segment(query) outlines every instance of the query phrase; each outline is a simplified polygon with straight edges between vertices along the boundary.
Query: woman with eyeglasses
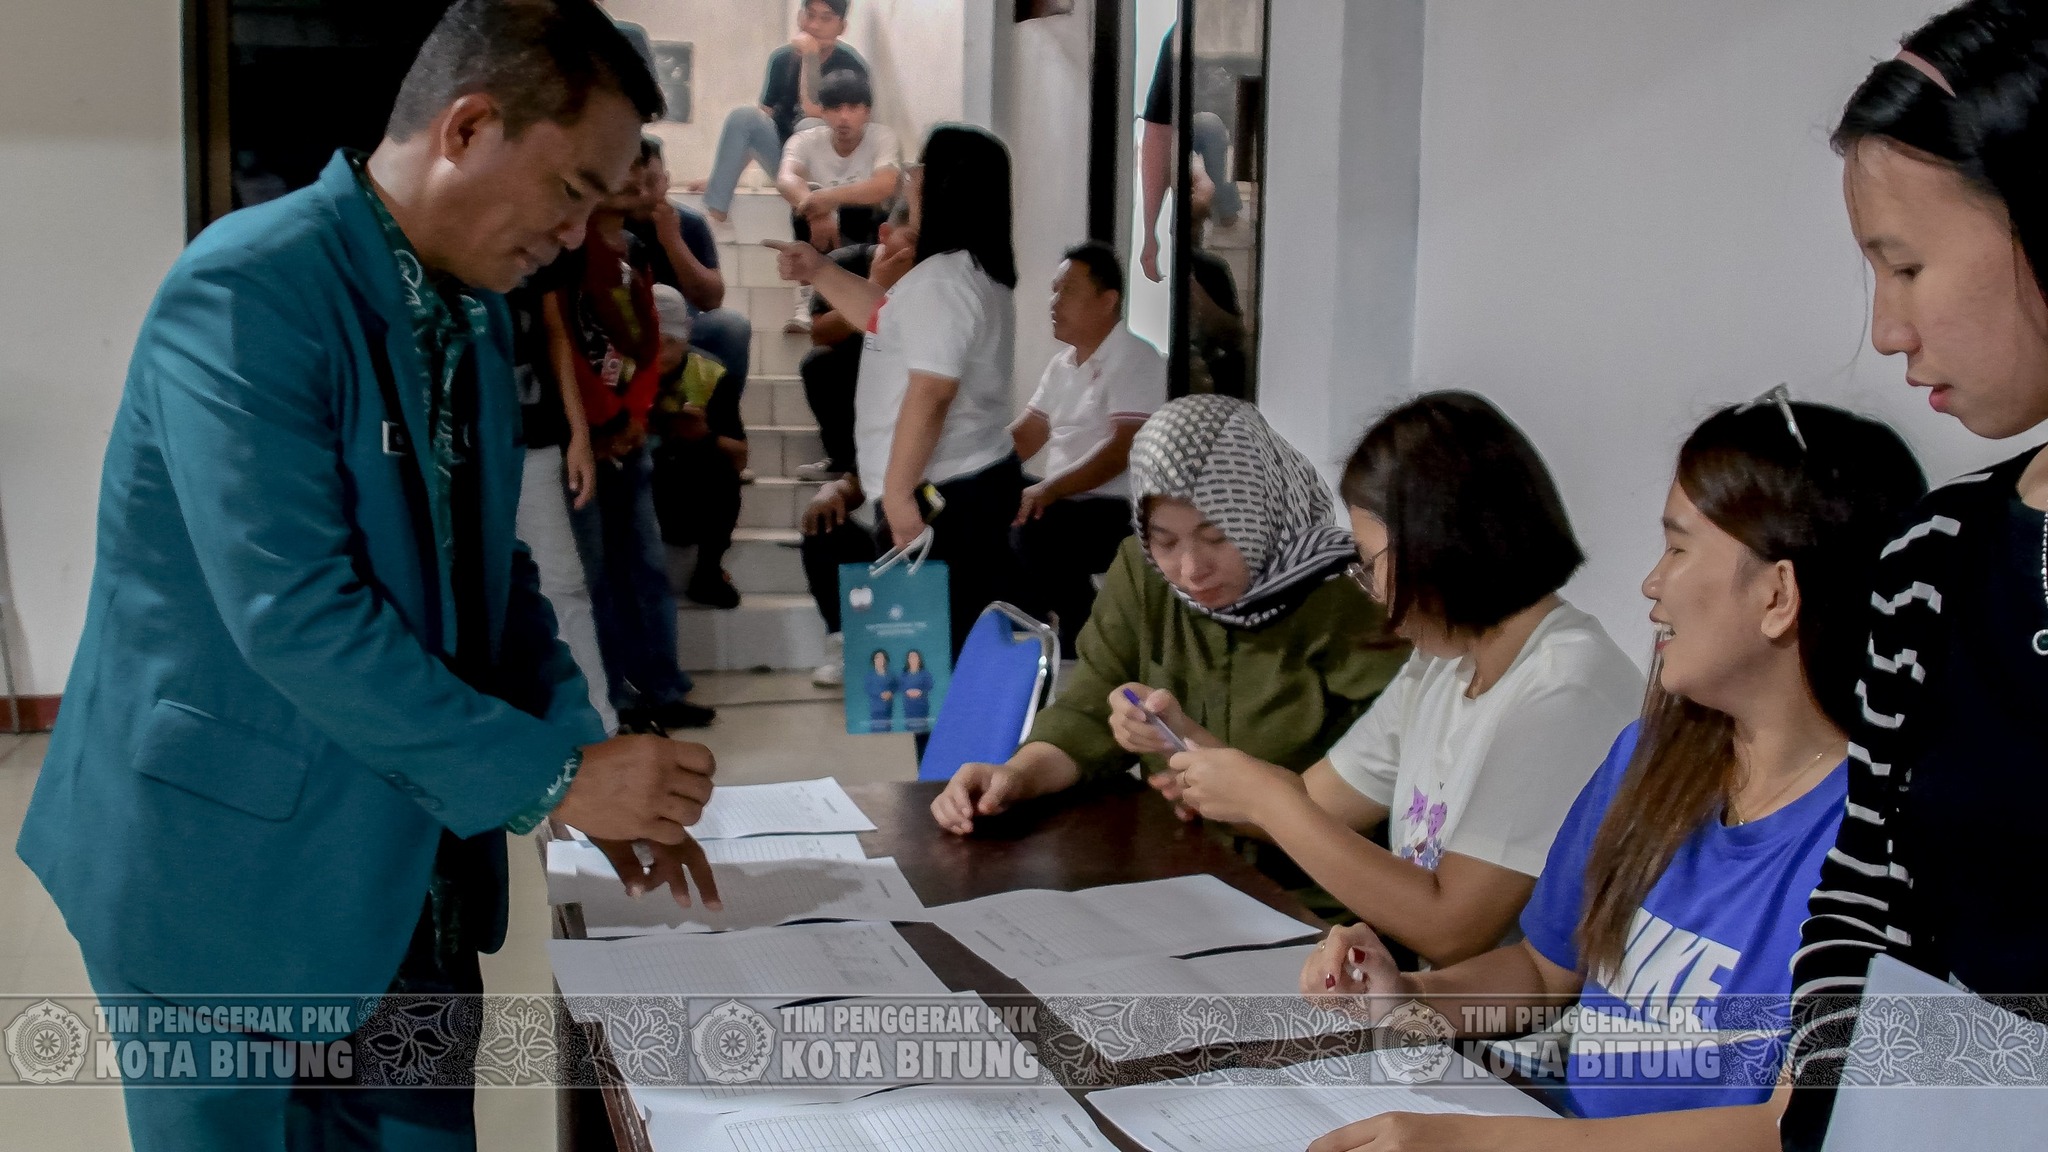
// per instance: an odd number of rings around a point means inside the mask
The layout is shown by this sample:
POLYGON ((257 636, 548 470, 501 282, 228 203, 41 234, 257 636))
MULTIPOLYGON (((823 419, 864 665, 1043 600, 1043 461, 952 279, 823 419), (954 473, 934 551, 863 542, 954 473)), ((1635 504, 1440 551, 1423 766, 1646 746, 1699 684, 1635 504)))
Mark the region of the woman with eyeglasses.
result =
MULTIPOLYGON (((2036 437, 2025 452, 1940 486, 1906 516, 1883 548, 1868 603, 1867 634, 1848 642, 1860 668, 1864 705, 1852 722, 1847 817, 1814 893, 1795 970, 1794 1094, 1781 1130, 1787 1150, 1820 1147, 1842 1069, 1867 967, 1883 953, 1984 996, 2048 994, 2048 910, 2023 887, 2037 868, 2041 813, 2048 808, 2048 732, 2041 720, 2048 682, 2048 462, 2036 437)), ((2048 6, 1975 0, 1932 19, 1872 71, 1848 102, 1835 132, 1849 223, 1874 272, 1871 343, 1880 354, 1905 356, 1907 384, 1926 389, 1929 406, 1989 441, 2033 432, 2048 416, 2048 192, 2041 181, 2048 131, 2048 6)))
MULTIPOLYGON (((1592 617, 1566 603, 1557 592, 1583 560, 1552 478, 1532 444, 1498 409, 1473 393, 1428 393, 1389 412, 1367 432, 1346 467, 1341 485, 1362 560, 1357 576, 1414 651, 1399 675, 1368 712, 1306 773, 1291 772, 1230 741, 1211 741, 1170 761, 1180 776, 1174 798, 1201 816, 1256 826, 1345 908, 1435 965, 1449 964, 1492 948, 1513 928, 1566 811, 1617 733, 1635 716, 1642 694, 1642 674, 1592 617), (1388 820, 1388 848, 1363 833, 1388 820)), ((1175 716, 1173 702, 1154 699, 1153 710, 1175 716)))
MULTIPOLYGON (((1172 794, 1171 741, 1245 747, 1273 763, 1300 770, 1318 761, 1397 674, 1406 648, 1386 633, 1383 611, 1343 572, 1358 558, 1352 537, 1338 525, 1328 490, 1306 457, 1272 431, 1254 405, 1207 393, 1172 401, 1151 418, 1133 440, 1130 471, 1135 537, 1121 546, 1078 642, 1079 661, 1057 700, 1038 716, 1027 742, 1004 764, 966 764, 931 806, 942 828, 961 834, 1019 802, 1082 784, 1106 784, 1139 762, 1154 786, 1172 794)), ((1261 860, 1285 884, 1295 880, 1288 870, 1261 860)))
POLYGON ((1642 585, 1659 635, 1655 671, 1640 720, 1622 733, 1570 808, 1520 920, 1522 940, 1429 972, 1401 973, 1374 932, 1365 926, 1334 929, 1303 966, 1301 992, 1379 1022, 1392 1007, 1418 1000, 1465 1034, 1531 1030, 1531 1009, 1573 1010, 1568 1038, 1538 1042, 1534 1070, 1563 1078, 1563 1119, 1387 1114, 1342 1127, 1310 1144, 1311 1152, 1388 1147, 1482 1150, 1775 1150, 1777 1118, 1789 1089, 1778 1089, 1789 1027, 1790 962, 1811 888, 1843 820, 1849 730, 1858 718, 1856 645, 1872 563, 1898 515, 1926 490, 1917 461, 1890 427, 1834 408, 1770 397, 1713 414, 1687 438, 1663 509, 1664 552, 1642 585))

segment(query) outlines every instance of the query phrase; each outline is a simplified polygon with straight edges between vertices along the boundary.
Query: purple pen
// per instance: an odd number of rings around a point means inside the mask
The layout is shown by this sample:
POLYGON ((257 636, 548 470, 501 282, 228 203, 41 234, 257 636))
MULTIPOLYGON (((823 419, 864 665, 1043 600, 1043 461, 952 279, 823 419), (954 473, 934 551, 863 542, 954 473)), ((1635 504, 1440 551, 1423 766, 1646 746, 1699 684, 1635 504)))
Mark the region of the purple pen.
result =
POLYGON ((1160 717, 1147 710, 1141 698, 1132 688, 1123 688, 1124 697, 1133 705, 1143 712, 1149 722, 1177 752, 1186 752, 1190 750, 1186 742, 1173 731, 1160 717))

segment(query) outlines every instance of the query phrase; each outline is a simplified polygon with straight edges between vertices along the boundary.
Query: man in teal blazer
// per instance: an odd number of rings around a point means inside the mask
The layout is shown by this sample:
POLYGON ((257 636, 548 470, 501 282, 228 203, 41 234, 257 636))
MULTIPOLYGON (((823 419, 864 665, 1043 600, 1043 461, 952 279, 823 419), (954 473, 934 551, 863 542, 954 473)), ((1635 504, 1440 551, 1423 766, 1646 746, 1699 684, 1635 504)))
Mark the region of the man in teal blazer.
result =
MULTIPOLYGON (((710 796, 712 761, 704 748, 644 735, 606 739, 513 526, 522 466, 504 291, 580 239, 591 207, 620 187, 662 96, 638 55, 589 0, 459 0, 428 40, 403 85, 384 141, 370 157, 338 155, 313 187, 221 219, 177 260, 143 324, 105 459, 89 612, 62 711, 17 847, 60 906, 103 999, 206 1006, 222 997, 480 993, 476 953, 497 948, 505 925, 505 839, 553 813, 600 839, 633 889, 666 882, 687 903, 684 869, 709 878, 686 831, 710 796)), ((255 1084, 246 1069, 156 1067, 128 1081, 129 1128, 137 1148, 468 1147, 473 1143, 465 1062, 378 1070, 360 1036, 354 1057, 255 1084), (424 1071, 443 1091, 319 1090, 336 1077, 387 1083, 424 1071)), ((338 1040, 363 1027, 362 1013, 290 1017, 248 1039, 338 1040)))

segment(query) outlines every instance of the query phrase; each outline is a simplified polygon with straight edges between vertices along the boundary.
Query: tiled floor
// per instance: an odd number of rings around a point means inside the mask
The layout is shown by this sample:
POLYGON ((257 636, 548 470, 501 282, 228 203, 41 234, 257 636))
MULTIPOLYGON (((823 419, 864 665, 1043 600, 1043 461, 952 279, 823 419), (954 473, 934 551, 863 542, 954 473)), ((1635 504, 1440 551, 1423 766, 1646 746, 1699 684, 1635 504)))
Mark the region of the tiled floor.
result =
MULTIPOLYGON (((720 783, 755 783, 832 775, 847 783, 912 779, 916 773, 909 736, 846 736, 837 697, 812 689, 806 676, 739 673, 700 676, 697 699, 720 707, 720 719, 710 730, 686 735, 707 744, 718 758, 720 783)), ((47 746, 47 736, 0 736, 0 997, 86 993, 88 988, 78 948, 38 882, 13 853, 13 844, 47 746)), ((128 1146, 119 1093, 110 1089, 0 1087, 0 1146, 51 1152, 111 1152, 128 1146)), ((506 945, 482 963, 487 990, 496 994, 550 991, 551 977, 543 945, 550 930, 538 853, 526 842, 514 842, 511 853, 511 915, 506 945)), ((541 1152, 555 1147, 554 1093, 545 1090, 503 1089, 478 1093, 479 1147, 497 1152, 541 1152)), ((0 999, 0 1007, 21 1005, 19 999, 0 999)))

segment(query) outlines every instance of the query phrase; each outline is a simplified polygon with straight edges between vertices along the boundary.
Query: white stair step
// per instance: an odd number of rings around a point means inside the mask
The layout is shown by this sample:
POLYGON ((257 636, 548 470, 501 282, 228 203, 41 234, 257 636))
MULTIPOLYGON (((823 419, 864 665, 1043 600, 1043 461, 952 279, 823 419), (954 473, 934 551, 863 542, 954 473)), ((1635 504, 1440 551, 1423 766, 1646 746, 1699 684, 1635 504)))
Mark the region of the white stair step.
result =
MULTIPOLYGON (((722 244, 733 244, 742 236, 754 241, 764 238, 793 239, 788 202, 772 188, 740 187, 734 196, 729 220, 725 222, 709 219, 714 239, 722 244)), ((672 200, 704 213, 702 194, 672 193, 672 200)))
POLYGON ((753 484, 743 489, 739 526, 743 528, 770 528, 785 529, 800 526, 800 515, 822 485, 816 482, 779 477, 761 477, 753 484))
POLYGON ((751 374, 741 400, 741 418, 746 427, 814 427, 815 419, 805 395, 801 378, 793 376, 767 376, 751 374))
POLYGON ((769 594, 800 595, 807 592, 798 545, 802 536, 794 527, 782 528, 741 528, 735 531, 733 546, 726 556, 725 566, 743 595, 769 594))
POLYGON ((825 626, 808 595, 747 594, 736 609, 720 610, 684 607, 678 611, 678 649, 682 665, 689 671, 736 671, 763 668, 778 670, 809 670, 825 659, 825 626))
MULTIPOLYGON (((778 253, 761 244, 741 245, 736 243, 730 248, 735 257, 736 277, 727 282, 750 290, 760 288, 788 288, 790 284, 782 279, 777 270, 778 253)), ((721 252, 722 261, 727 253, 721 252)))
MULTIPOLYGON (((788 334, 783 332, 781 323, 770 325, 755 324, 753 332, 750 376, 798 376, 803 356, 812 348, 808 334, 788 334)), ((785 315, 781 318, 786 321, 790 316, 785 315)))
POLYGON ((729 289, 727 295, 728 305, 743 308, 756 332, 780 332, 795 315, 797 292, 796 286, 784 284, 776 287, 754 287, 742 289, 737 292, 729 289))
POLYGON ((758 477, 793 477, 799 466, 819 460, 824 456, 822 440, 815 427, 769 425, 749 428, 750 466, 758 477))

